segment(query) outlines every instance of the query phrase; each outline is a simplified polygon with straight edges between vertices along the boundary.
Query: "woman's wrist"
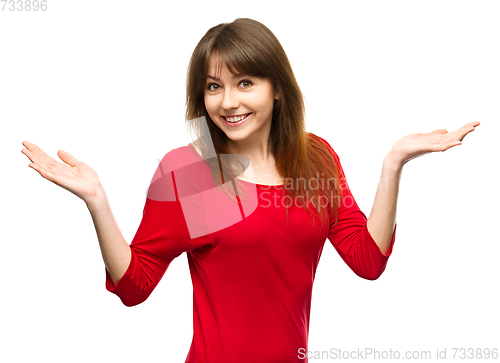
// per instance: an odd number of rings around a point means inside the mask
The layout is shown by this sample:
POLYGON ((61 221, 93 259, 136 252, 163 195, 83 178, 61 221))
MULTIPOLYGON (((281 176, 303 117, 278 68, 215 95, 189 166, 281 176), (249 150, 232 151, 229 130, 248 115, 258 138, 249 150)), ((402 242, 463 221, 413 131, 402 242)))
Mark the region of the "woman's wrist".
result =
POLYGON ((96 191, 95 195, 84 200, 90 212, 92 212, 98 209, 102 206, 106 204, 108 202, 106 193, 101 185, 99 185, 96 190, 96 191))
POLYGON ((386 155, 383 162, 384 166, 385 169, 398 172, 402 169, 405 163, 393 150, 390 150, 386 155))

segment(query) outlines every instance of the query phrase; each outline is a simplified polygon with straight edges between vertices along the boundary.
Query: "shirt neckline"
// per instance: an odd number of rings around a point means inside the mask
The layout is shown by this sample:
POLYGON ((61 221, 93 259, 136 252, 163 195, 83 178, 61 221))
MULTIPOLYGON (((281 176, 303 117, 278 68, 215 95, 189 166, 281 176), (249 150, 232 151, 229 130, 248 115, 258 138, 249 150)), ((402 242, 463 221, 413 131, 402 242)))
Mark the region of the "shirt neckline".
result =
MULTIPOLYGON (((256 186, 262 188, 274 187, 279 188, 283 187, 283 184, 263 184, 250 182, 236 177, 236 179, 245 183, 251 184, 256 186)), ((193 143, 189 143, 188 145, 196 155, 199 158, 203 160, 202 158, 192 144, 193 143)))

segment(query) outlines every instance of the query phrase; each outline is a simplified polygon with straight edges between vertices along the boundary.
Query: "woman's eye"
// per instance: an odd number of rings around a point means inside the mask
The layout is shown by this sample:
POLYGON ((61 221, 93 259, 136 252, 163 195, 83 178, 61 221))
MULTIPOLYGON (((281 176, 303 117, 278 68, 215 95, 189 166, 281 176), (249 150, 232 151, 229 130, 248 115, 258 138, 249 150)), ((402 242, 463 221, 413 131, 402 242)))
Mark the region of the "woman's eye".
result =
MULTIPOLYGON (((221 86, 217 84, 213 83, 212 83, 208 85, 208 90, 213 91, 215 91, 220 90, 221 86)), ((252 84, 252 82, 247 80, 243 80, 245 81, 241 81, 240 84, 243 88, 249 88, 252 84)))
POLYGON ((244 88, 249 88, 252 83, 249 81, 243 80, 245 81, 241 81, 240 83, 243 87, 244 88))

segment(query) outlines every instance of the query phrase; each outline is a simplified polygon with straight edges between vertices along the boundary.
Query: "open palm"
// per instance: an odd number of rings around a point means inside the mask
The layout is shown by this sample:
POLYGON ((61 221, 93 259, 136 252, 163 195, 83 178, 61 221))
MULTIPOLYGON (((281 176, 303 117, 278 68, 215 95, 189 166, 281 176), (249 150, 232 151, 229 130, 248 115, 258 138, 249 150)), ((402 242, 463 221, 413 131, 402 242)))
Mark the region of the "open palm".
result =
POLYGON ((102 188, 97 174, 94 170, 84 163, 78 160, 63 150, 58 150, 58 155, 65 164, 59 162, 49 156, 41 149, 36 145, 25 140, 22 144, 27 148, 21 150, 32 162, 29 166, 36 170, 42 177, 60 186, 81 198, 86 202, 97 195, 102 188))
POLYGON ((473 121, 454 131, 450 132, 444 129, 440 129, 427 133, 417 133, 406 136, 397 141, 392 147, 391 152, 399 161, 402 165, 414 158, 433 152, 444 151, 450 148, 461 144, 464 137, 469 133, 475 130, 475 128, 481 124, 477 121, 473 121))

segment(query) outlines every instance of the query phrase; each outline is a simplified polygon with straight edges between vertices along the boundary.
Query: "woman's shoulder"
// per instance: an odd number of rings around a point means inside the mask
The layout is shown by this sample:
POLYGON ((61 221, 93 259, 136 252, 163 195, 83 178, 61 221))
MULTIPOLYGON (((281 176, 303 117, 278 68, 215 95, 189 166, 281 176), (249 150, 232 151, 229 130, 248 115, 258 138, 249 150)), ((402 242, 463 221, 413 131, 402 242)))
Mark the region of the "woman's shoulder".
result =
POLYGON ((336 163, 340 163, 339 157, 337 153, 327 140, 324 139, 324 138, 314 134, 310 132, 307 132, 307 133, 309 140, 315 140, 317 148, 322 146, 331 154, 334 159, 336 163))
POLYGON ((327 147, 329 149, 332 151, 333 151, 333 149, 332 147, 324 138, 314 134, 315 133, 307 132, 307 137, 308 135, 309 140, 318 140, 324 143, 327 147))
POLYGON ((176 201, 174 186, 175 183, 177 191, 179 197, 193 194, 200 191, 203 187, 204 177, 209 174, 206 171, 207 167, 198 153, 191 143, 190 144, 172 149, 165 154, 159 163, 152 177, 148 194, 148 198, 158 201, 176 201))
POLYGON ((197 162, 199 161, 199 156, 196 150, 191 143, 184 146, 174 148, 167 152, 163 157, 160 163, 164 172, 172 171, 197 162))
POLYGON ((322 141, 328 144, 325 139, 311 132, 306 132, 307 135, 309 139, 323 140, 322 141))

